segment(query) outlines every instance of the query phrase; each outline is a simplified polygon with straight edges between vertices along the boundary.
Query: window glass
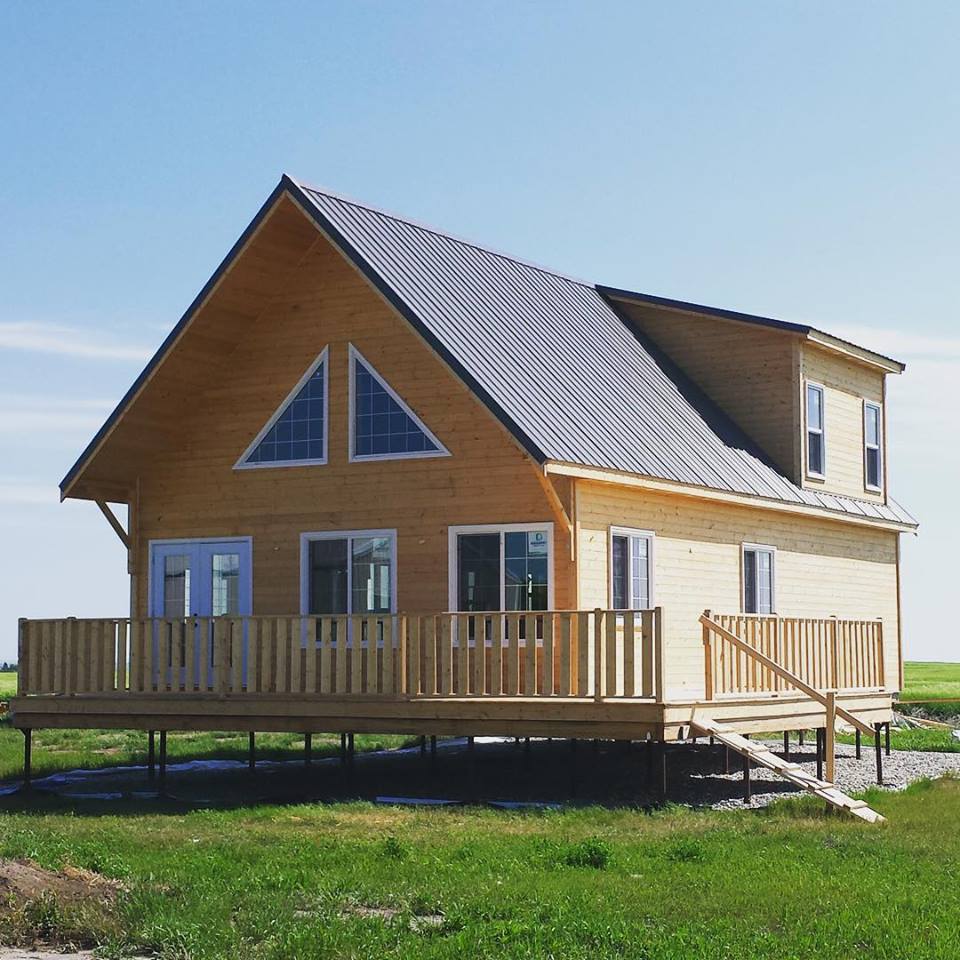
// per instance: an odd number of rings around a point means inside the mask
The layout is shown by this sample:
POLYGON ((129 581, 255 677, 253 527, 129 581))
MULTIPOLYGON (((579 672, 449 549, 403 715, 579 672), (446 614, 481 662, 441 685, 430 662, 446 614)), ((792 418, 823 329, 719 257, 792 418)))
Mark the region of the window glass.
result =
POLYGON ((387 613, 391 611, 391 591, 392 569, 391 542, 389 538, 381 537, 359 537, 352 540, 352 606, 351 610, 353 614, 376 613, 387 613))
POLYGON ((322 460, 324 456, 324 438, 325 422, 324 399, 325 362, 322 362, 295 396, 287 405, 275 422, 252 452, 247 456, 245 463, 252 464, 281 463, 308 460, 322 460))
POLYGON ((809 473, 823 475, 825 466, 824 419, 824 401, 822 387, 808 383, 807 388, 807 468, 809 473))
POLYGON ((743 551, 744 613, 767 615, 773 613, 774 567, 772 550, 749 548, 743 551))
POLYGON ((315 615, 332 615, 348 613, 348 572, 347 567, 348 539, 316 539, 309 543, 309 613, 315 615))
POLYGON ((627 590, 629 579, 629 555, 628 551, 629 539, 624 536, 614 535, 612 542, 612 597, 613 609, 625 609, 629 606, 627 590))
POLYGON ((864 408, 865 471, 866 486, 879 489, 881 485, 881 423, 880 408, 873 404, 866 404, 864 408))
POLYGON ((386 456, 397 454, 435 452, 439 449, 413 417, 408 414, 366 364, 354 356, 355 421, 354 426, 354 456, 386 456))
POLYGON ((547 610, 548 598, 547 578, 548 570, 547 534, 542 530, 504 533, 504 593, 506 610, 547 610))
POLYGON ((631 606, 635 609, 647 609, 649 605, 649 541, 647 537, 636 536, 631 538, 631 606))
POLYGON ((231 554, 213 554, 212 559, 212 616, 236 615, 239 613, 239 585, 240 555, 232 552, 231 554))
POLYGON ((186 555, 173 555, 164 557, 164 607, 163 614, 164 618, 179 619, 190 615, 190 557, 186 555))
POLYGON ((500 610, 500 535, 496 533, 483 534, 460 534, 457 539, 458 567, 458 610, 471 612, 500 610))

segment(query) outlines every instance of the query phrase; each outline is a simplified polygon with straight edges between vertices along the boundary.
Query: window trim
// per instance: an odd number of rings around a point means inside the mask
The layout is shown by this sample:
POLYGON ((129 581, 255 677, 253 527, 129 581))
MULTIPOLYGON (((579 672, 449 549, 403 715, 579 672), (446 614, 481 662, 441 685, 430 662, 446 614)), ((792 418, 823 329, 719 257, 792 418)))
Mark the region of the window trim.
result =
POLYGON ((328 461, 329 427, 329 393, 330 367, 328 362, 329 343, 311 364, 303 375, 278 406, 271 417, 240 456, 232 469, 237 470, 325 465, 328 461), (308 381, 322 365, 324 369, 324 381, 323 402, 324 406, 323 427, 323 458, 302 459, 296 460, 249 463, 245 460, 251 455, 285 410, 308 381))
POLYGON ((864 490, 875 493, 882 493, 884 488, 884 460, 883 443, 884 439, 883 418, 883 405, 877 402, 864 399, 862 414, 864 490), (867 438, 867 413, 870 408, 877 410, 877 423, 878 443, 874 445, 868 445, 867 438), (870 449, 876 449, 878 453, 878 471, 879 485, 873 485, 869 483, 868 463, 867 454, 870 449))
POLYGON ((360 462, 409 459, 421 459, 452 456, 450 452, 424 423, 420 418, 386 381, 376 368, 352 343, 348 343, 348 374, 349 388, 348 411, 348 463, 360 462), (384 389, 388 394, 436 446, 436 451, 414 451, 395 453, 358 455, 355 451, 356 385, 356 359, 364 364, 370 374, 384 389))
MULTIPOLYGON (((608 609, 613 610, 614 594, 613 541, 615 536, 644 538, 648 540, 648 598, 649 606, 644 609, 630 605, 625 610, 653 609, 655 605, 655 567, 656 535, 653 531, 614 525, 610 525, 608 535, 608 609)), ((628 553, 628 593, 632 592, 633 557, 631 549, 628 553)), ((634 599, 630 597, 631 605, 634 599)))
POLYGON ((462 534, 500 533, 500 612, 505 608, 505 585, 504 581, 505 563, 505 534, 511 532, 541 531, 547 534, 547 611, 554 610, 554 522, 541 522, 493 524, 459 525, 448 527, 448 608, 450 612, 460 612, 457 608, 458 567, 457 558, 457 537, 462 534))
POLYGON ((827 467, 826 428, 826 391, 823 384, 812 380, 806 380, 804 387, 803 405, 804 415, 804 457, 805 473, 808 478, 819 480, 825 480, 827 467), (821 415, 822 425, 818 430, 809 426, 809 391, 811 387, 820 392, 821 415), (809 439, 811 432, 815 432, 821 437, 822 457, 822 472, 815 471, 810 467, 809 456, 809 439))
POLYGON ((395 528, 382 529, 331 530, 304 532, 300 533, 300 612, 302 616, 330 616, 326 614, 310 614, 309 609, 309 546, 312 541, 348 539, 347 588, 348 606, 351 610, 339 616, 364 616, 352 612, 352 551, 349 544, 354 539, 372 537, 389 538, 391 547, 391 597, 390 610, 379 617, 397 614, 397 587, 398 575, 397 532, 395 528))
MULTIPOLYGON (((740 578, 741 582, 740 597, 740 607, 743 614, 749 616, 776 616, 777 604, 777 548, 771 545, 748 542, 742 542, 740 556, 740 578), (771 614, 746 613, 746 573, 745 554, 749 551, 763 551, 771 554, 771 614)), ((756 594, 759 598, 759 588, 756 594)))

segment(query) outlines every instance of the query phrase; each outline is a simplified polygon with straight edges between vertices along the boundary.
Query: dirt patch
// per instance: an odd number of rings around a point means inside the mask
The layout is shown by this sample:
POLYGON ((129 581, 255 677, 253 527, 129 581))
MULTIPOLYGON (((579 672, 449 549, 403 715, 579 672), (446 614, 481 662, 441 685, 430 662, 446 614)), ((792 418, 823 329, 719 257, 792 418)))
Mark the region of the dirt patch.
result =
MULTIPOLYGON (((90 871, 72 867, 57 871, 47 870, 28 860, 0 860, 0 943, 30 947, 51 946, 69 948, 91 947, 120 932, 115 906, 117 897, 123 887, 119 882, 90 871)), ((0 951, 0 960, 6 956, 0 951)))
POLYGON ((55 897, 63 906, 73 902, 112 904, 122 886, 118 881, 107 878, 93 872, 68 866, 58 872, 47 870, 29 861, 23 860, 7 861, 0 860, 0 903, 6 902, 8 906, 45 897, 55 897))

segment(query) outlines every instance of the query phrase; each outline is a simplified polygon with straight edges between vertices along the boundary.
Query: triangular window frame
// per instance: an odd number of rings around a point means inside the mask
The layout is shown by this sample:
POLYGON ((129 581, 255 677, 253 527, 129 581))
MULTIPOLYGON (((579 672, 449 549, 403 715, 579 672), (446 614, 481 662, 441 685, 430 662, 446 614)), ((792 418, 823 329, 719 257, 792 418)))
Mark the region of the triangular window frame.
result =
POLYGON ((328 344, 310 366, 278 406, 273 414, 242 454, 233 469, 250 469, 325 465, 328 460, 330 411, 329 410, 329 388, 330 372, 328 360, 329 354, 328 344), (247 462, 247 458, 253 453, 307 383, 322 366, 323 368, 323 449, 322 458, 316 458, 259 462, 247 462))
POLYGON ((348 457, 350 462, 362 462, 386 460, 435 458, 452 456, 450 452, 445 446, 391 386, 370 361, 351 343, 349 347, 349 409, 348 413, 349 423, 348 457), (433 450, 370 454, 356 454, 356 365, 357 361, 363 364, 369 373, 431 442, 437 447, 433 450))

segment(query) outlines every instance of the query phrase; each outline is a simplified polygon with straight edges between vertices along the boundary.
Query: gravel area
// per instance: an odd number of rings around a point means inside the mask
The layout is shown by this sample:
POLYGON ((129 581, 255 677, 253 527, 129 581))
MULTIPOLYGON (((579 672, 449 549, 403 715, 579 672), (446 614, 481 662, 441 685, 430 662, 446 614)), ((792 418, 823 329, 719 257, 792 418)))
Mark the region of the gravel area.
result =
MULTIPOLYGON (((731 768, 737 771, 729 775, 717 771, 689 772, 689 781, 695 792, 690 802, 709 805, 717 809, 732 808, 761 807, 782 796, 804 792, 764 767, 751 770, 752 798, 749 804, 742 799, 742 758, 734 754, 731 758, 731 768), (710 802, 707 795, 712 792, 708 782, 717 780, 736 783, 739 797, 728 796, 710 802), (696 784, 703 786, 697 791, 696 784)), ((901 790, 918 779, 939 777, 947 773, 960 773, 960 753, 944 753, 892 750, 890 756, 882 755, 884 790, 901 790)), ((875 755, 872 746, 864 743, 861 760, 856 759, 854 745, 838 744, 836 763, 837 786, 849 793, 857 793, 876 785, 875 755)), ((816 757, 812 744, 800 749, 791 744, 790 760, 801 764, 812 773, 816 774, 816 757)), ((782 753, 782 741, 769 744, 778 755, 782 753)))

